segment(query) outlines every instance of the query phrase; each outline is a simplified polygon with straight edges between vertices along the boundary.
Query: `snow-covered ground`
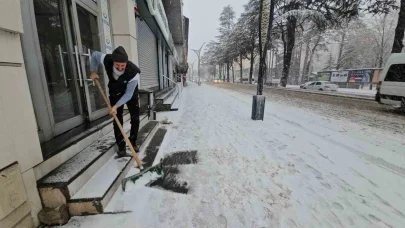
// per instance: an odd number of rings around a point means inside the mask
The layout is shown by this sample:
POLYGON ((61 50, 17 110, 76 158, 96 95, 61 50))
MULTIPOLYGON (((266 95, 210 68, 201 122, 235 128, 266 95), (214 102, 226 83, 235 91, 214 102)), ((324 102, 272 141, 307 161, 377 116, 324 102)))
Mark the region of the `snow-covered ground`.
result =
POLYGON ((364 126, 351 122, 322 117, 306 110, 267 101, 265 121, 254 121, 250 120, 252 96, 234 91, 212 87, 207 85, 198 86, 191 83, 184 90, 179 112, 163 113, 159 118, 167 117, 173 122, 157 156, 161 157, 171 152, 198 149, 199 164, 183 166, 177 179, 187 181, 191 188, 187 195, 149 188, 139 185, 131 186, 127 192, 117 192, 107 209, 113 212, 128 212, 125 213, 72 218, 66 227, 306 227, 310 228, 337 227, 405 227, 405 139, 403 135, 398 135, 364 126))
POLYGON ((349 94, 366 95, 368 95, 375 96, 376 92, 376 91, 374 88, 373 90, 367 89, 357 89, 343 88, 339 88, 338 92, 349 94))
MULTIPOLYGON (((372 90, 371 90, 367 87, 368 88, 360 89, 340 88, 339 88, 337 92, 326 92, 329 93, 345 94, 350 95, 357 95, 373 97, 375 96, 376 92, 375 88, 372 90)), ((287 88, 292 89, 300 89, 300 86, 298 85, 287 85, 286 89, 287 88)))

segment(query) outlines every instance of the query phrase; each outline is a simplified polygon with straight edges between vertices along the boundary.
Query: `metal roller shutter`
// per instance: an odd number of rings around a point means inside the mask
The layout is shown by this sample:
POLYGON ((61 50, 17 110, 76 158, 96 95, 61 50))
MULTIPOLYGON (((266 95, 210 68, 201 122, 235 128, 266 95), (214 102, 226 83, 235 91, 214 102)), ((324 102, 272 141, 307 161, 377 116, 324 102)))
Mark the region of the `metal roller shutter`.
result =
POLYGON ((144 21, 137 19, 138 54, 139 60, 139 66, 141 70, 141 75, 140 79, 142 88, 151 88, 159 86, 158 75, 158 63, 157 44, 155 36, 144 21))

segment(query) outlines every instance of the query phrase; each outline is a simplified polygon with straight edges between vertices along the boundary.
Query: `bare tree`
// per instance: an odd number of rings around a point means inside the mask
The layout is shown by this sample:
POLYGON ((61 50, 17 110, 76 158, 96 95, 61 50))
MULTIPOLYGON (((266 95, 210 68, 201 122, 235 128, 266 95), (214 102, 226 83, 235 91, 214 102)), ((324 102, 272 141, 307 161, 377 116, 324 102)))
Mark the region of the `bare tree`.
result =
POLYGON ((397 25, 395 31, 395 36, 393 45, 392 49, 392 53, 401 53, 404 46, 403 42, 404 38, 405 24, 405 0, 401 0, 399 13, 397 25))

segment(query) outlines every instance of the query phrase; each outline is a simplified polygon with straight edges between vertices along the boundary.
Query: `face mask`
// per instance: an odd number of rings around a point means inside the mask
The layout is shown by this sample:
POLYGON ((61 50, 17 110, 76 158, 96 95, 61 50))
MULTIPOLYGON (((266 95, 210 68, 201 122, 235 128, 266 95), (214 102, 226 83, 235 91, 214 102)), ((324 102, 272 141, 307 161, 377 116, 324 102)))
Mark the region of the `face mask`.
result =
POLYGON ((120 71, 117 69, 115 68, 117 67, 113 67, 113 70, 114 74, 118 75, 116 76, 121 76, 125 71, 126 70, 120 71))

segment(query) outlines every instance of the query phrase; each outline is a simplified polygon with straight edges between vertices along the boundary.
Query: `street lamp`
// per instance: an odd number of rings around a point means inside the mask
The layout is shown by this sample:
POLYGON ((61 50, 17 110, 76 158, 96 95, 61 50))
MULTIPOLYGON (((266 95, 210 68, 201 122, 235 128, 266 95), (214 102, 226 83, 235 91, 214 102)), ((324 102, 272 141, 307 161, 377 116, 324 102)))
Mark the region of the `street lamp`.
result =
POLYGON ((193 49, 192 49, 196 54, 198 58, 198 83, 200 86, 200 57, 201 51, 205 43, 205 41, 200 48, 200 49, 197 50, 193 49))

